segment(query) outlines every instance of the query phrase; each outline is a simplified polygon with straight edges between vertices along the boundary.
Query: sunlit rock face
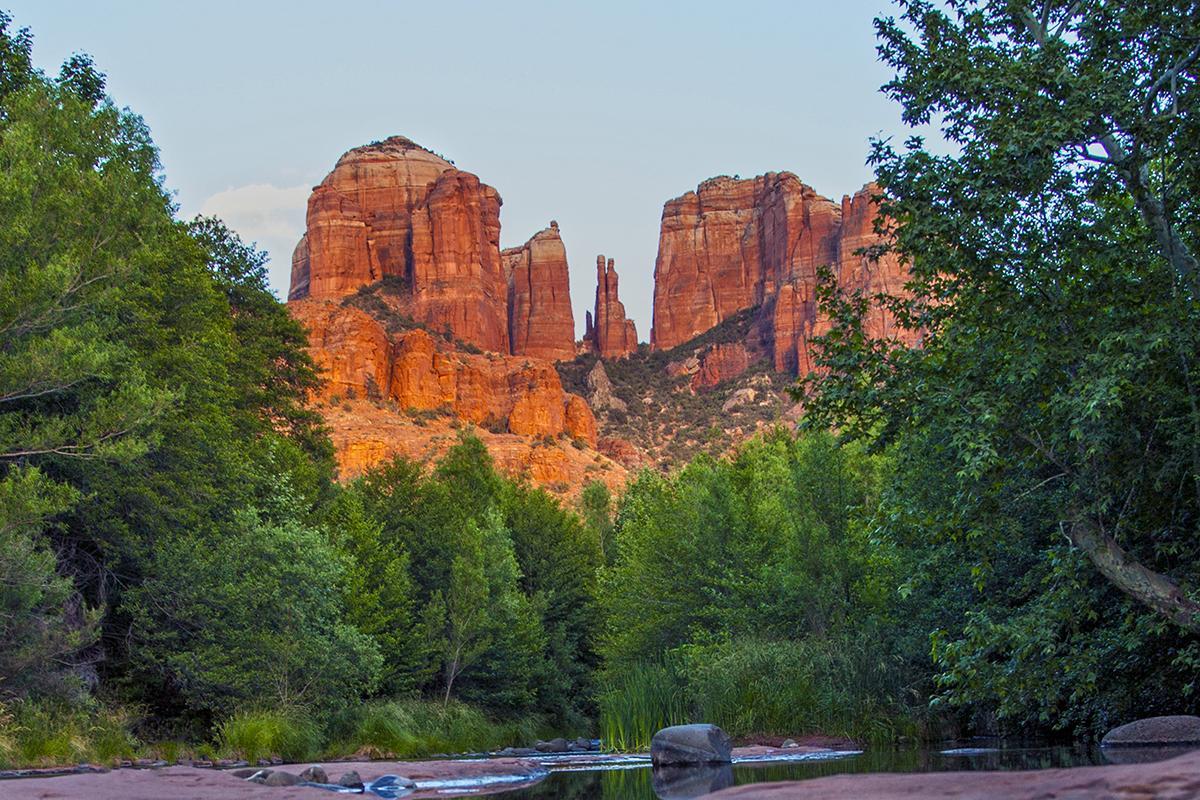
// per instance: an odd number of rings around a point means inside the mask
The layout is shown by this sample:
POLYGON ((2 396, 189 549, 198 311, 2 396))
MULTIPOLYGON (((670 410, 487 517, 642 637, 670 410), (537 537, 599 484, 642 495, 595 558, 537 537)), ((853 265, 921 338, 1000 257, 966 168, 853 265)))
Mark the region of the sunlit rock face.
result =
POLYGON ((496 190, 408 139, 398 136, 348 151, 309 197, 306 231, 294 253, 289 299, 338 299, 386 277, 403 281, 410 294, 407 311, 412 318, 481 348, 508 353, 507 283, 499 251, 501 197, 496 190))
POLYGON ((552 221, 549 227, 537 233, 522 246, 504 250, 501 254, 508 285, 509 338, 512 353, 554 361, 571 359, 576 355, 574 321, 570 294, 567 255, 556 222, 552 221))
POLYGON ((585 341, 602 359, 621 358, 637 351, 637 335, 634 323, 627 318, 625 308, 619 297, 619 279, 613 260, 600 255, 597 259, 597 283, 594 310, 587 318, 585 329, 585 341))
MULTIPOLYGON (((858 250, 882 242, 873 225, 879 209, 871 197, 879 190, 870 184, 839 204, 821 196, 787 171, 744 180, 720 176, 701 183, 696 189, 664 204, 655 274, 652 347, 663 351, 681 345, 742 311, 757 307, 760 323, 770 334, 775 369, 803 375, 813 369, 811 339, 828 329, 816 310, 817 271, 824 266, 832 267, 844 291, 902 292, 907 273, 894 254, 875 261, 858 250)), ((867 320, 868 332, 875 337, 899 333, 887 311, 875 303, 867 320)))

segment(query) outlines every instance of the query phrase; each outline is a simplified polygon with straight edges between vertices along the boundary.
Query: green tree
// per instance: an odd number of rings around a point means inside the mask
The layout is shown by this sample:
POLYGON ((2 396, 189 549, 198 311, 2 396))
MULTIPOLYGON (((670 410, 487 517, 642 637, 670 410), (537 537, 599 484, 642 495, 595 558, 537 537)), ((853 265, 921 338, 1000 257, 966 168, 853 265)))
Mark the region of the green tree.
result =
POLYGON ((612 496, 607 486, 602 481, 590 481, 584 488, 580 497, 580 512, 586 526, 599 546, 602 558, 606 564, 610 564, 615 550, 613 539, 614 527, 612 517, 612 496))
POLYGON ((294 516, 295 501, 281 484, 266 513, 250 507, 234 512, 234 529, 180 531, 159 543, 141 584, 130 592, 129 605, 135 609, 132 634, 141 645, 134 655, 142 669, 182 692, 194 709, 226 715, 246 706, 337 708, 375 688, 382 660, 375 642, 343 620, 341 587, 347 563, 330 544, 323 530, 307 526, 294 516))
POLYGON ((81 470, 97 462, 128 463, 155 444, 155 424, 174 395, 168 388, 151 386, 134 351, 122 339, 121 321, 113 314, 120 290, 136 275, 138 255, 145 252, 138 230, 147 204, 162 203, 154 172, 158 162, 140 121, 103 98, 104 79, 85 56, 72 56, 55 82, 31 68, 32 38, 27 30, 11 31, 11 16, 0 12, 0 257, 0 503, 6 620, 0 646, 7 656, 0 670, 5 692, 48 691, 66 685, 75 666, 95 660, 95 653, 82 653, 95 641, 96 615, 79 596, 72 569, 59 558, 71 551, 58 540, 54 518, 76 505, 82 494, 59 473, 62 463, 81 470))
POLYGON ((385 542, 381 524, 367 513, 358 485, 338 492, 322 511, 321 520, 332 540, 348 557, 343 575, 343 595, 349 623, 375 640, 383 657, 383 670, 379 688, 381 694, 400 695, 413 691, 430 679, 437 668, 435 653, 435 637, 440 631, 418 619, 416 591, 410 570, 410 558, 401 544, 385 542))
POLYGON ((952 0, 946 3, 902 2, 900 19, 879 19, 880 55, 897 72, 884 91, 900 103, 907 123, 935 123, 952 147, 949 155, 934 154, 919 136, 902 143, 876 142, 873 154, 894 249, 912 268, 905 297, 884 298, 903 325, 922 335, 919 349, 866 339, 860 322, 870 297, 840 298, 827 286, 822 300, 835 323, 807 389, 808 423, 899 445, 899 474, 919 469, 925 487, 906 480, 890 506, 894 531, 917 523, 965 562, 983 603, 967 626, 949 626, 937 640, 943 685, 951 700, 988 699, 1011 716, 1054 724, 1103 724, 1104 716, 1121 714, 1140 675, 1186 672, 1195 661, 1200 619, 1197 526, 1200 520, 1200 418, 1196 381, 1200 318, 1194 253, 1200 229, 1196 213, 1197 79, 1200 21, 1193 3, 1095 3, 952 0), (1122 699, 1108 694, 1122 668, 1128 685, 1122 699))
POLYGON ((0 481, 0 610, 0 697, 26 697, 30 695, 75 695, 81 688, 73 672, 81 651, 93 643, 96 635, 96 614, 80 607, 72 579, 59 574, 56 555, 50 548, 43 533, 44 520, 73 502, 76 496, 70 488, 46 480, 34 467, 8 471, 0 481))

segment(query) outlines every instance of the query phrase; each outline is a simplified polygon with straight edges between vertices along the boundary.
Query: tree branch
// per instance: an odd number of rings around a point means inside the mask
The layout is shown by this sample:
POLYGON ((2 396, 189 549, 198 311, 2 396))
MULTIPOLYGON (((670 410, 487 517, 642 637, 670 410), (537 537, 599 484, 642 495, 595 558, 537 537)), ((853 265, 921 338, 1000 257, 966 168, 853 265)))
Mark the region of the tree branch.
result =
POLYGON ((1192 633, 1200 633, 1200 604, 1191 599, 1169 578, 1147 568, 1135 560, 1116 541, 1101 530, 1094 520, 1083 516, 1070 524, 1067 535, 1071 542, 1086 554, 1104 576, 1126 594, 1192 633))

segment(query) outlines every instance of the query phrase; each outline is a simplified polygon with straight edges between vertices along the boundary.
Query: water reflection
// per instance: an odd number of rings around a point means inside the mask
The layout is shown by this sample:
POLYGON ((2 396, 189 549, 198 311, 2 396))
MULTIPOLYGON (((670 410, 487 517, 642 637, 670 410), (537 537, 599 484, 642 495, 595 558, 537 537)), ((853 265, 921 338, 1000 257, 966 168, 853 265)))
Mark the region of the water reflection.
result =
POLYGON ((682 766, 660 766, 652 769, 652 789, 659 800, 690 800, 734 785, 733 767, 729 764, 709 764, 688 767, 682 766))
POLYGON ((711 767, 698 770, 677 770, 670 774, 652 770, 649 766, 583 771, 556 771, 536 786, 501 794, 497 798, 506 800, 687 800, 732 785, 785 780, 801 780, 843 773, 883 772, 928 772, 954 770, 1016 770, 1079 766, 1106 763, 1098 749, 1084 746, 1064 747, 1025 746, 1011 742, 994 746, 973 746, 968 752, 944 753, 954 747, 869 750, 860 754, 832 760, 814 761, 738 763, 731 767, 711 767))
POLYGON ((1197 749, 1194 745, 1167 747, 1162 746, 1154 747, 1126 746, 1102 748, 1104 762, 1114 764, 1123 764, 1146 763, 1163 760, 1187 753, 1197 749))

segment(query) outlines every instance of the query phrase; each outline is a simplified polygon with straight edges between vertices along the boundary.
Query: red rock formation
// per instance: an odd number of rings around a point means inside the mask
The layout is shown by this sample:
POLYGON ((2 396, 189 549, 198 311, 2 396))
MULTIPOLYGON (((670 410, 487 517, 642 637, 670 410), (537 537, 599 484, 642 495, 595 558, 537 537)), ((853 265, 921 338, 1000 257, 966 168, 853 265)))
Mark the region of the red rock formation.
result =
POLYGON ((390 399, 406 411, 443 411, 468 422, 500 428, 527 437, 554 437, 565 434, 594 446, 596 440, 596 422, 585 400, 565 392, 554 366, 540 360, 472 354, 453 349, 421 329, 406 330, 389 339, 382 325, 369 315, 354 307, 314 300, 292 302, 288 308, 310 331, 310 351, 330 382, 317 400, 334 396, 390 399))
POLYGON ((335 397, 359 396, 380 397, 388 392, 391 361, 391 345, 382 326, 369 315, 358 309, 314 301, 289 303, 289 310, 309 329, 309 351, 327 381, 314 399, 325 400, 335 397))
POLYGON ((706 352, 700 361, 699 368, 691 377, 690 386, 695 391, 706 389, 742 374, 749 366, 750 358, 745 345, 741 343, 716 344, 706 352))
MULTIPOLYGON (((799 181, 795 175, 783 171, 745 180, 720 177, 703 182, 696 190, 668 202, 664 207, 655 275, 654 318, 650 344, 657 349, 670 349, 691 339, 743 310, 761 306, 760 318, 773 335, 775 369, 803 374, 812 369, 811 339, 825 328, 818 318, 815 294, 818 268, 828 265, 836 269, 843 290, 898 291, 904 283, 904 269, 894 257, 875 264, 854 251, 880 241, 871 226, 878 209, 869 199, 874 188, 869 186, 838 206, 799 181)), ((894 323, 883 309, 875 308, 868 323, 872 335, 896 335, 894 323)))
MULTIPOLYGON (((842 197, 842 233, 839 241, 838 278, 841 285, 861 288, 869 295, 882 293, 892 296, 906 296, 905 284, 909 276, 906 268, 894 252, 875 257, 857 251, 880 244, 881 236, 874 230, 875 221, 879 214, 878 203, 872 199, 882 192, 876 184, 868 184, 851 197, 842 197)), ((872 337, 879 338, 911 335, 897 329, 894 318, 876 303, 865 321, 866 331, 872 337)))
POLYGON ((438 177, 424 203, 412 216, 410 281, 412 289, 412 317, 435 327, 450 330, 456 338, 494 352, 508 353, 507 284, 499 253, 499 212, 501 200, 497 192, 470 173, 449 169, 438 177))
POLYGON ((552 221, 550 227, 535 234, 521 247, 507 249, 501 252, 508 286, 509 337, 511 352, 515 355, 525 355, 555 361, 575 358, 574 321, 570 298, 568 265, 565 251, 556 222, 552 221))
POLYGON ((567 394, 565 424, 566 432, 574 439, 581 441, 593 448, 597 446, 598 435, 596 419, 586 401, 578 395, 567 394))
POLYGON ((424 202, 434 181, 453 165, 407 139, 399 136, 347 151, 309 198, 306 233, 295 253, 290 299, 341 297, 385 275, 408 275, 407 249, 413 212, 424 202))
POLYGON ((449 162, 401 136, 348 151, 309 197, 306 232, 295 250, 289 299, 342 297, 386 276, 404 278, 411 292, 409 316, 438 328, 449 328, 458 339, 495 351, 508 352, 507 285, 499 256, 499 194, 472 174, 456 170, 449 162))
POLYGON ((618 276, 612 259, 606 260, 601 254, 597 259, 597 284, 594 314, 585 320, 585 337, 591 344, 592 349, 602 358, 619 358, 637 352, 637 338, 636 329, 632 320, 627 319, 624 306, 619 299, 618 286, 618 276))

